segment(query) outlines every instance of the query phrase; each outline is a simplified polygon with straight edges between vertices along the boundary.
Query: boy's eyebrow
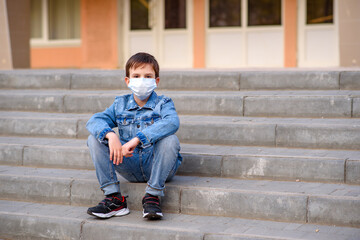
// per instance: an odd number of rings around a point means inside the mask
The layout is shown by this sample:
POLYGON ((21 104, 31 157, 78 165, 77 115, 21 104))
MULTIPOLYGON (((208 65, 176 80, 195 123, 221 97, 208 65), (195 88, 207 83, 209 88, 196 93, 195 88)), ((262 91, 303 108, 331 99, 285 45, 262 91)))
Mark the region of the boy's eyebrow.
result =
MULTIPOLYGON (((144 74, 146 75, 155 75, 155 73, 151 72, 147 73, 144 74)), ((131 75, 139 75, 139 73, 131 73, 131 75)))

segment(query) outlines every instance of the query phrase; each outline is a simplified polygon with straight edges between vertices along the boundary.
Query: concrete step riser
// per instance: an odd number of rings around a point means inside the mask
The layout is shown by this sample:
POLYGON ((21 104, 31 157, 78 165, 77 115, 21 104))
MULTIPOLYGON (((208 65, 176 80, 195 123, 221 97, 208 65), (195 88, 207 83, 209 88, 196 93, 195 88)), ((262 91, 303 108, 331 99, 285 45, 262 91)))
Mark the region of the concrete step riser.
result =
POLYGON ((177 134, 181 141, 187 143, 214 144, 236 145, 253 146, 283 147, 306 148, 337 149, 350 149, 357 150, 360 143, 360 130, 358 126, 337 125, 323 126, 325 125, 287 124, 253 124, 243 123, 231 124, 227 123, 226 125, 219 123, 195 123, 183 122, 177 134))
POLYGON ((351 90, 360 89, 359 76, 360 72, 328 72, 310 71, 276 72, 268 71, 266 72, 242 72, 240 79, 240 89, 243 90, 310 90, 329 90, 346 89, 351 90))
MULTIPOLYGON (((128 89, 124 81, 125 75, 124 71, 90 71, 84 70, 74 71, 66 73, 66 71, 54 73, 39 70, 22 73, 20 72, 0 72, 0 88, 8 88, 21 89, 25 88, 30 89, 70 89, 74 90, 83 89, 128 89)), ((189 90, 240 90, 240 84, 239 80, 240 74, 235 72, 167 72, 165 71, 160 73, 160 78, 161 80, 158 89, 189 90)))
POLYGON ((53 119, 0 119, 0 130, 1 134, 9 135, 26 136, 31 136, 35 137, 39 136, 73 138, 79 137, 79 132, 81 132, 83 136, 87 135, 85 125, 86 121, 81 122, 81 120, 74 119, 56 119, 56 121, 53 119))
POLYGON ((266 220, 277 219, 281 221, 304 222, 326 224, 342 225, 346 223, 337 217, 334 209, 338 209, 338 213, 345 214, 350 217, 345 225, 350 226, 359 226, 358 218, 351 209, 360 208, 360 201, 349 198, 337 199, 322 197, 311 196, 285 195, 281 196, 279 195, 252 193, 244 193, 228 191, 224 191, 220 192, 216 190, 206 189, 202 190, 188 189, 183 189, 181 207, 186 206, 186 208, 181 210, 183 214, 193 214, 192 212, 196 211, 196 214, 208 214, 211 210, 211 214, 221 216, 225 214, 228 216, 237 217, 241 216, 247 218, 251 216, 255 218, 259 217, 266 220), (282 217, 278 216, 279 212, 282 217))
MULTIPOLYGON (((159 89, 192 90, 271 90, 332 90, 347 89, 351 90, 360 89, 359 77, 360 71, 347 71, 343 72, 337 71, 265 71, 267 72, 255 71, 229 72, 223 71, 219 72, 215 71, 161 71, 159 89)), ((65 71, 33 70, 31 71, 0 71, 0 88, 14 88, 21 89, 25 88, 40 89, 50 88, 67 89, 125 89, 124 76, 124 71, 115 70, 111 71, 105 71, 73 70, 65 71)))
POLYGON ((356 228, 308 224, 288 223, 234 218, 203 216, 193 216, 182 214, 165 214, 164 221, 143 221, 141 212, 133 211, 127 216, 104 221, 100 221, 86 214, 86 207, 64 206, 35 203, 0 201, 0 225, 1 237, 7 239, 72 239, 77 240, 84 239, 88 240, 109 239, 150 239, 207 240, 271 240, 318 239, 337 240, 341 239, 354 240, 359 238, 360 230, 356 228))
MULTIPOLYGON (((265 117, 293 117, 316 118, 338 118, 345 117, 349 118, 353 116, 355 117, 360 115, 356 110, 352 112, 353 99, 346 97, 337 97, 331 96, 327 97, 305 96, 273 97, 268 97, 264 96, 262 97, 246 97, 244 101, 244 116, 265 117)), ((357 108, 357 101, 355 101, 354 107, 357 108)))
MULTIPOLYGON (((191 95, 183 96, 175 95, 173 96, 169 95, 173 100, 175 104, 176 109, 179 114, 201 114, 224 115, 230 115, 243 116, 243 105, 242 103, 243 97, 239 96, 201 96, 191 95)), ((103 111, 112 104, 114 100, 114 96, 108 97, 101 96, 103 97, 94 96, 90 97, 74 96, 65 96, 64 101, 64 106, 59 106, 53 111, 58 111, 58 109, 64 109, 64 112, 74 113, 78 113, 99 112, 103 111)), ((35 108, 34 111, 38 111, 35 108)))
MULTIPOLYGON (((360 98, 343 96, 230 96, 218 95, 214 96, 208 95, 169 95, 173 100, 179 114, 197 114, 218 115, 239 116, 272 117, 331 118, 343 118, 360 117, 360 98)), ((113 103, 115 96, 87 95, 20 95, 7 95, 0 95, 0 110, 21 111, 60 112, 69 113, 93 113, 103 111, 113 103)))
POLYGON ((25 72, 17 71, 0 71, 0 88, 9 89, 7 88, 22 89, 70 89, 71 85, 70 84, 71 74, 69 73, 41 72, 43 71, 23 71, 25 72))
MULTIPOLYGON (((321 182, 336 183, 360 184, 360 160, 353 160, 329 158, 276 157, 272 156, 227 156, 200 154, 182 153, 183 161, 178 171, 177 175, 184 175, 246 179, 255 179, 276 180, 321 182)), ((59 168, 70 169, 94 169, 88 149, 85 147, 80 148, 70 147, 42 146, 24 146, 23 145, 0 145, 0 164, 34 167, 59 168)))
MULTIPOLYGON (((166 189, 166 195, 161 202, 165 212, 182 213, 196 215, 207 215, 233 217, 303 223, 307 222, 312 223, 360 227, 360 199, 353 197, 335 197, 300 194, 253 191, 241 191, 216 188, 218 189, 201 188, 188 186, 168 185, 166 189)), ((38 176, 26 176, 0 175, 1 184, 0 188, 1 198, 5 200, 20 199, 24 201, 80 206, 89 206, 96 205, 103 197, 94 174, 94 179, 53 178, 38 176)), ((124 195, 128 195, 129 208, 135 210, 142 210, 141 200, 144 194, 146 183, 133 183, 123 182, 120 187, 124 195)))
MULTIPOLYGON (((358 150, 360 143, 360 130, 358 125, 345 125, 299 124, 281 123, 277 124, 236 122, 223 124, 214 122, 210 123, 200 123, 183 121, 177 134, 180 140, 185 143, 212 144, 255 146, 282 147, 333 149, 341 149, 358 150)), ((89 134, 85 127, 88 117, 84 115, 84 119, 64 119, 44 118, 40 119, 36 118, 0 118, 0 131, 1 135, 22 136, 62 137, 67 138, 87 138, 89 134)))
POLYGON ((77 219, 72 219, 68 218, 62 219, 51 217, 34 216, 30 216, 26 214, 17 214, 5 213, 3 212, 0 216, 0 220, 2 223, 0 227, 1 237, 5 239, 27 239, 31 240, 42 239, 72 239, 70 240, 80 239, 80 232, 82 221, 77 219), (18 227, 22 226, 20 230, 18 227))
POLYGON ((149 231, 148 227, 140 226, 131 226, 125 225, 121 226, 108 224, 99 225, 99 221, 89 220, 85 220, 74 218, 64 217, 66 218, 58 218, 50 216, 43 216, 23 214, 2 213, 0 216, 0 220, 2 223, 0 227, 0 237, 8 239, 25 239, 29 240, 50 239, 65 239, 78 240, 85 239, 89 240, 104 239, 116 239, 120 240, 137 239, 152 239, 167 240, 171 239, 188 240, 201 240, 205 239, 202 233, 195 231, 187 231, 183 229, 174 229, 168 228, 162 229, 156 228, 155 231, 149 231))

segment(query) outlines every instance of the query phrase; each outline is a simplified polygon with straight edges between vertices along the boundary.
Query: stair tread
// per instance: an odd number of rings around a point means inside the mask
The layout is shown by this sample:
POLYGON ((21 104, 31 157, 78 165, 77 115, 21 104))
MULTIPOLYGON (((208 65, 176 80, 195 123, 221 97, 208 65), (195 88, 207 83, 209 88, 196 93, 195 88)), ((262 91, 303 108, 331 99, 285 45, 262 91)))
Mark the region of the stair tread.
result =
POLYGON ((139 234, 150 234, 149 229, 159 235, 159 239, 170 239, 172 234, 177 234, 188 239, 222 239, 316 239, 356 239, 360 234, 360 228, 316 225, 312 224, 288 223, 225 217, 216 217, 166 213, 162 221, 147 221, 142 219, 141 212, 137 211, 132 211, 129 215, 121 217, 115 217, 104 221, 100 221, 93 217, 86 214, 86 207, 69 206, 46 204, 9 201, 0 200, 0 206, 1 218, 3 223, 0 227, 2 234, 17 234, 6 227, 16 225, 18 221, 22 221, 23 225, 17 225, 16 229, 20 232, 26 232, 31 236, 48 235, 54 237, 63 234, 72 234, 75 232, 82 235, 83 239, 87 236, 94 236, 94 240, 101 233, 102 239, 106 239, 119 233, 129 236, 139 234), (30 219, 36 220, 46 228, 54 224, 60 226, 49 232, 36 232, 36 229, 41 227, 29 224, 30 219))
MULTIPOLYGON (((166 185, 197 189, 203 189, 203 188, 221 191, 233 191, 263 193, 290 194, 316 196, 336 197, 355 199, 360 200, 360 190, 359 186, 342 184, 319 183, 299 182, 272 181, 264 180, 245 180, 209 177, 185 176, 175 176, 173 180, 166 185)), ((97 182, 96 178, 95 171, 91 170, 82 170, 43 168, 23 167, 3 165, 0 165, 0 176, 15 176, 19 178, 38 178, 36 177, 51 179, 83 180, 91 180, 97 182)), ((120 176, 120 182, 128 182, 121 177, 120 176)))
MULTIPOLYGON (((181 153, 225 156, 239 155, 246 156, 263 156, 286 157, 318 158, 329 159, 341 159, 360 160, 360 150, 345 150, 323 149, 301 149, 275 147, 247 146, 227 146, 219 145, 193 144, 181 143, 181 153)), ((45 138, 47 137, 40 138, 28 137, 0 136, 0 145, 16 145, 27 146, 50 147, 68 148, 87 149, 86 140, 82 139, 54 138, 45 138)))
MULTIPOLYGON (((359 227, 360 188, 354 185, 279 181, 253 180, 243 180, 208 177, 175 176, 166 186, 166 193, 163 202, 164 212, 230 217, 234 217, 289 222, 308 223, 318 223, 330 225, 359 227), (335 207, 337 211, 331 211, 335 207)), ((73 205, 90 206, 99 202, 103 197, 98 184, 94 170, 72 170, 6 166, 8 165, 0 165, 0 178, 3 183, 0 188, 1 199, 6 200, 20 199, 24 201, 73 205)), ((119 177, 122 193, 129 196, 129 205, 132 209, 141 210, 141 201, 147 183, 130 183, 119 177)))
MULTIPOLYGON (((311 96, 315 97, 346 96, 360 96, 360 90, 295 90, 257 90, 249 91, 251 90, 233 91, 213 91, 207 90, 203 91, 193 90, 156 90, 158 95, 177 95, 175 96, 183 95, 212 96, 216 93, 216 96, 262 96, 266 97, 269 96, 275 97, 276 96, 311 96)), ((129 94, 132 92, 129 90, 69 90, 41 89, 0 89, 0 95, 11 95, 9 96, 18 95, 25 95, 30 96, 34 95, 41 96, 46 96, 50 95, 55 96, 78 95, 83 96, 120 96, 125 94, 129 94)))
MULTIPOLYGON (((326 118, 322 119, 314 118, 280 118, 252 117, 222 116, 200 115, 179 115, 181 123, 189 122, 200 123, 233 124, 245 124, 243 123, 252 124, 306 124, 329 125, 337 125, 356 126, 360 125, 360 118, 338 118, 340 119, 332 118, 326 118)), ((55 119, 88 120, 94 114, 84 113, 61 113, 37 112, 15 111, 0 111, 0 118, 9 119, 55 119)))

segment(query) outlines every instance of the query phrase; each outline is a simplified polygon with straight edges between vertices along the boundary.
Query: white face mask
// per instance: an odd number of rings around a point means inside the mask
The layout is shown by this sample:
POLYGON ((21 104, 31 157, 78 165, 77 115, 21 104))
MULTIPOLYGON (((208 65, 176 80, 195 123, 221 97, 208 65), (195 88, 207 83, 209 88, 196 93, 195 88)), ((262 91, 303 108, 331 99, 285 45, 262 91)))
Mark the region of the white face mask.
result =
POLYGON ((128 89, 129 87, 135 96, 136 95, 140 100, 144 100, 151 95, 151 94, 157 86, 156 84, 156 80, 153 78, 130 78, 130 81, 128 85, 128 89))

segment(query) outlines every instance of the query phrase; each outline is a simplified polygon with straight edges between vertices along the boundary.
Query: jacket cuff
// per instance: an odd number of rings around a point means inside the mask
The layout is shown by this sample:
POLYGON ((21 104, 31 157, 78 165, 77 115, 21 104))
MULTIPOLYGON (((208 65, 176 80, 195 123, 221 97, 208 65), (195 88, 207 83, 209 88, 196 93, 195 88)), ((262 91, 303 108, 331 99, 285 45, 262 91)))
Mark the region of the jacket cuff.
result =
POLYGON ((103 143, 107 144, 108 142, 107 138, 106 140, 105 138, 106 134, 110 132, 114 132, 115 133, 111 128, 106 128, 100 132, 98 139, 100 143, 103 143))
POLYGON ((138 132, 136 135, 139 139, 142 144, 142 147, 145 148, 151 145, 151 143, 147 137, 141 132, 138 132))

